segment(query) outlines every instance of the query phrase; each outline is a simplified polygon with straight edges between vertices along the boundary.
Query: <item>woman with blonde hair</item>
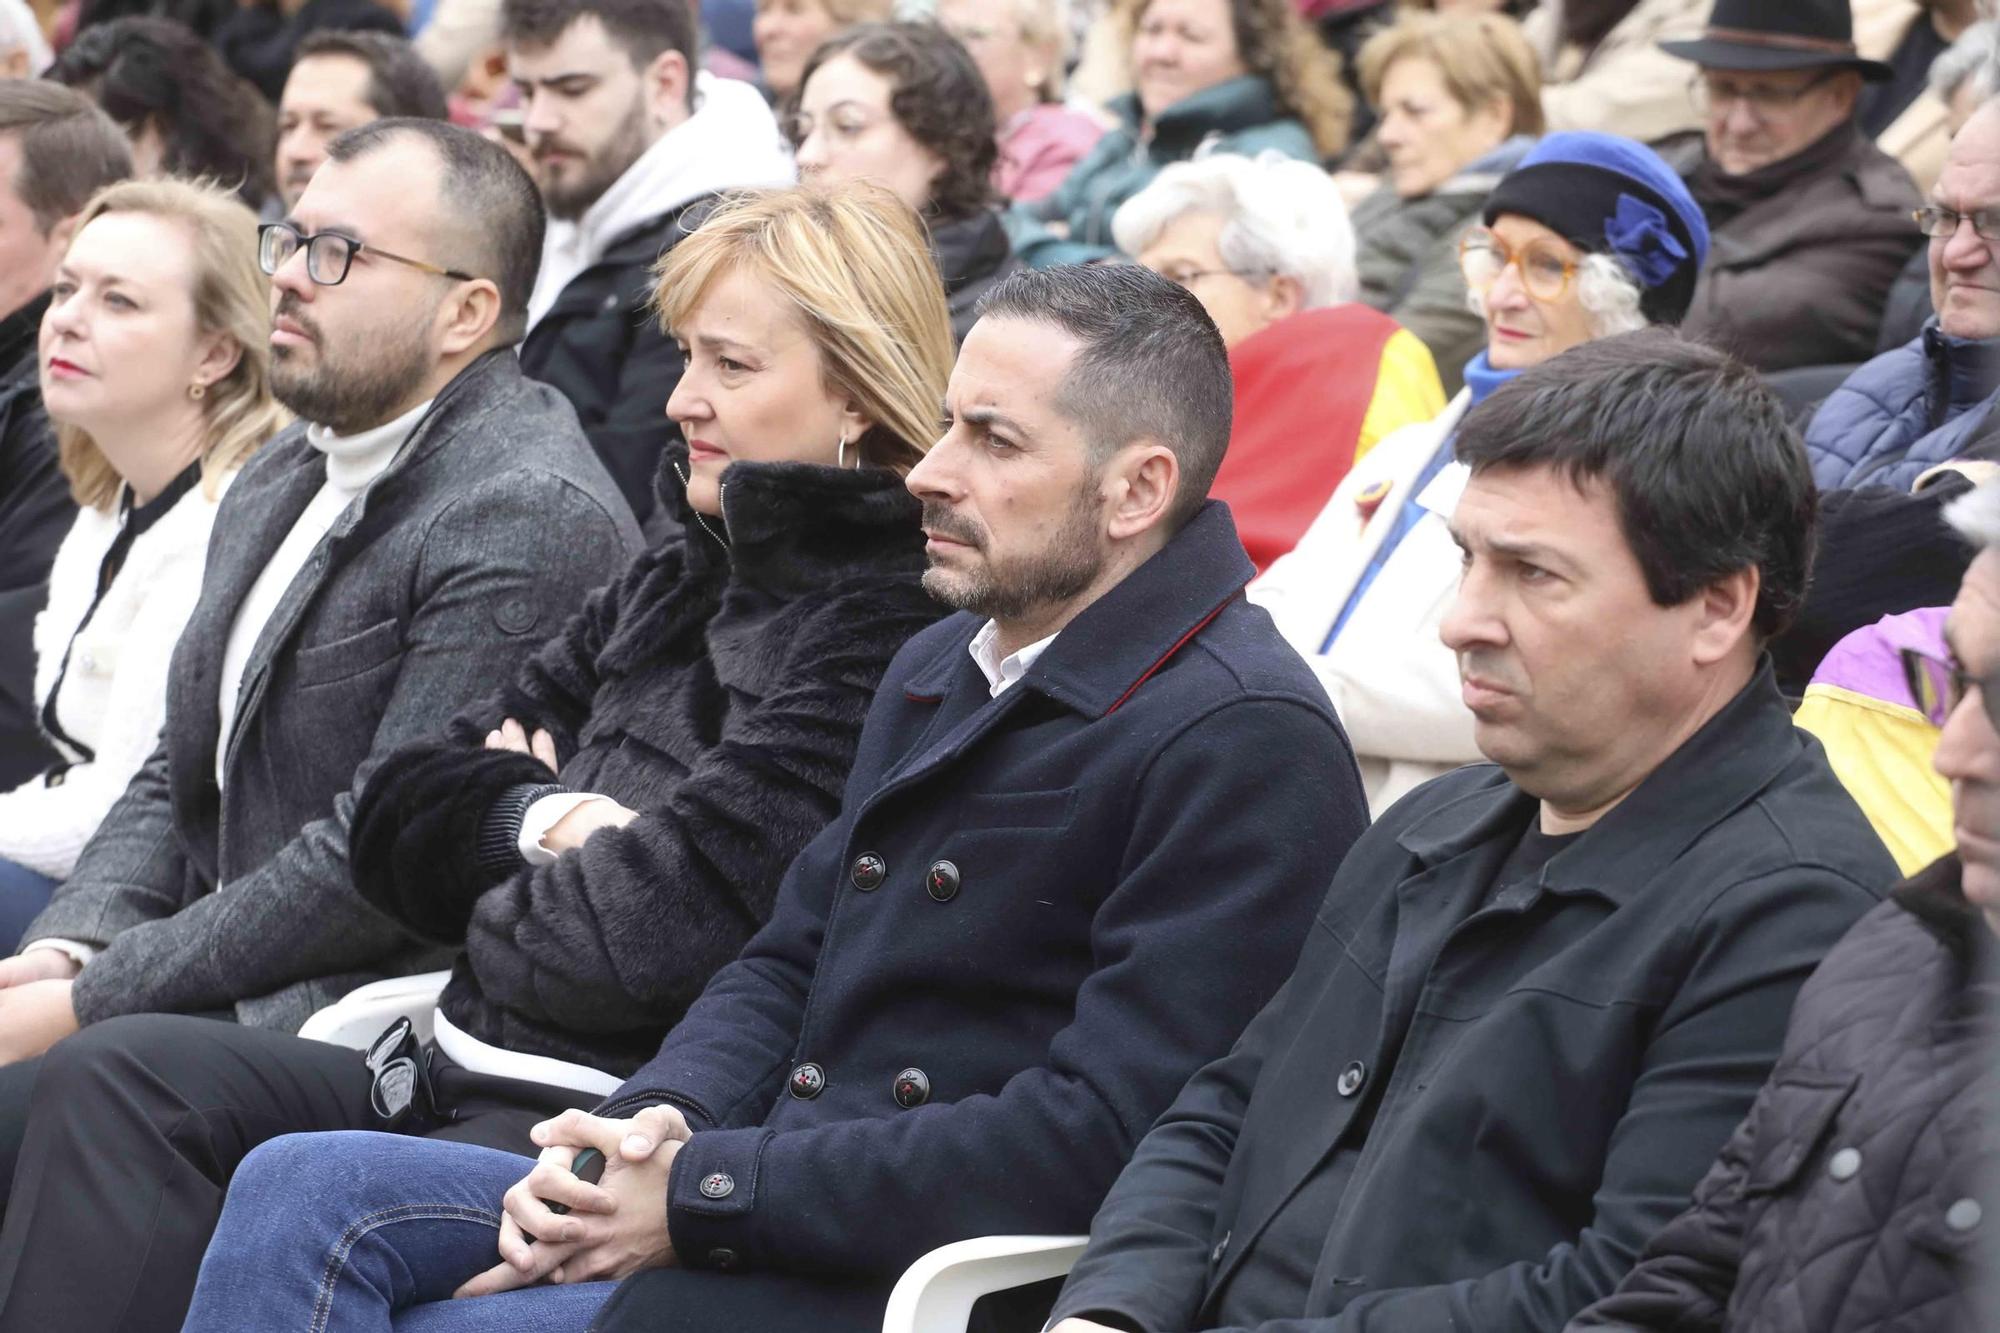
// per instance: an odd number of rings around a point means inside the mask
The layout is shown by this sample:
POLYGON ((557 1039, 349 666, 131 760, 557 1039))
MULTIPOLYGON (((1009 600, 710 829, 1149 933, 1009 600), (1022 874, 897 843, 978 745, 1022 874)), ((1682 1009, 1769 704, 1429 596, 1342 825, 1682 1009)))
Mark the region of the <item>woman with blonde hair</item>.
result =
POLYGON ((1048 196, 1106 131, 1103 123, 1063 104, 1064 74, 1071 47, 1070 4, 1065 0, 937 0, 937 21, 965 46, 977 64, 993 101, 997 130, 998 159, 994 171, 994 189, 1007 200, 1020 203, 1037 203, 1048 196))
POLYGON ((1115 253, 1110 221, 1119 206, 1146 186, 1165 165, 1211 152, 1254 157, 1265 150, 1316 163, 1346 149, 1354 104, 1341 79, 1339 57, 1324 47, 1287 0, 1117 0, 1112 19, 1129 53, 1134 90, 1109 103, 1117 122, 1045 201, 1016 207, 1009 218, 1017 253, 1034 268, 1095 260, 1115 253))
POLYGON ((1448 390, 1458 390, 1464 366, 1484 346, 1485 328, 1468 307, 1458 260, 1459 240, 1478 223, 1479 210, 1499 179, 1523 158, 1543 129, 1540 74, 1534 53, 1514 21, 1500 14, 1412 14, 1376 34, 1362 47, 1359 70, 1364 93, 1380 114, 1375 136, 1388 161, 1380 186, 1353 207, 1362 300, 1393 317, 1429 347, 1448 390))
MULTIPOLYGON (((328 1086, 309 1116, 266 1117, 291 1129, 442 1131, 517 1177, 530 1125, 565 1107, 591 1108, 650 1056, 710 978, 767 918, 788 864, 834 816, 876 685, 906 638, 944 613, 920 588, 925 561, 919 506, 902 479, 932 443, 952 355, 943 294, 916 216, 884 189, 855 186, 756 193, 724 205, 660 262, 657 309, 687 354, 687 369, 665 407, 688 441, 662 475, 663 498, 684 526, 605 589, 496 696, 450 722, 444 740, 394 754, 364 787, 351 831, 357 889, 419 935, 459 951, 453 979, 439 1000, 426 1067, 446 1069, 417 1115, 389 1122, 369 1111, 372 1071, 353 1053, 290 1038, 257 1047, 263 1065, 328 1086)), ((394 1308, 442 1300, 475 1266, 436 1286, 369 1282, 360 1269, 393 1249, 420 1266, 469 1237, 445 1212, 413 1210, 406 1224, 376 1232, 332 1287, 230 1278, 228 1268, 248 1255, 241 1233, 218 1233, 185 1328, 389 1328, 394 1308)), ((583 1330, 612 1285, 570 1284, 434 1305, 394 1321, 583 1330)), ((295 1202, 252 1228, 310 1261, 332 1207, 302 1216, 295 1202)), ((253 1164, 229 1216, 259 1211, 253 1164)), ((482 1227, 467 1255, 490 1267, 494 1232, 482 1227)))
POLYGON ((154 747, 164 717, 168 660, 199 593, 207 544, 221 495, 245 460, 285 422, 287 413, 272 400, 268 379, 268 285, 257 263, 256 219, 233 195, 212 187, 166 178, 113 184, 89 202, 57 272, 38 339, 42 397, 56 430, 62 468, 81 509, 54 562, 47 605, 35 622, 36 696, 43 728, 60 758, 51 771, 0 796, 0 940, 9 952, 154 747))

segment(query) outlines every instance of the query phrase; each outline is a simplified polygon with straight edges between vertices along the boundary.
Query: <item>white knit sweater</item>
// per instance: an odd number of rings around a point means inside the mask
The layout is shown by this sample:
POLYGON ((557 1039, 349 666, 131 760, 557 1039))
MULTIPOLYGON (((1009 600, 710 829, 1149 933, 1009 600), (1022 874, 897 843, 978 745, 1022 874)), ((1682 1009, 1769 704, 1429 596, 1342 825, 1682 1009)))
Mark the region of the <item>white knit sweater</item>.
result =
POLYGON ((56 703, 57 720, 68 735, 94 752, 94 760, 72 765, 58 786, 46 786, 40 777, 0 796, 0 856, 55 879, 66 878, 85 844, 156 746, 164 720, 167 678, 172 651, 196 603, 217 505, 197 484, 135 541, 88 625, 78 637, 77 628, 91 604, 101 563, 121 527, 116 505, 107 513, 85 507, 61 544, 51 572, 49 602, 34 624, 37 705, 44 707, 68 649, 71 662, 56 703))

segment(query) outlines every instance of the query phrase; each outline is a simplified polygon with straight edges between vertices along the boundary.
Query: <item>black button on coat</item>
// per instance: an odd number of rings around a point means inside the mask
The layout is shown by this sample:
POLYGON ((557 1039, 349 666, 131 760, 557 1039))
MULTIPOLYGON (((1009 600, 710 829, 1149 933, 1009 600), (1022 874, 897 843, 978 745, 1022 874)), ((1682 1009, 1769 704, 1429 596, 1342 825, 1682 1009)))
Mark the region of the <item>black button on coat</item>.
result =
POLYGON ((1795 730, 1768 668, 1623 802, 1548 863, 1534 892, 1469 911, 1426 971, 1396 952, 1409 919, 1480 901, 1537 807, 1494 766, 1467 767, 1421 787, 1381 817, 1339 868, 1294 975, 1229 1054, 1200 1073, 1147 1137, 1092 1225, 1093 1242, 1071 1274, 1055 1314, 1111 1313, 1146 1329, 1262 1328, 1333 1333, 1547 1333, 1611 1288, 1653 1233, 1680 1210, 1775 1061, 1795 991, 1827 951, 1896 879, 1893 864, 1809 737, 1795 730), (1349 1054, 1365 1062, 1372 1095, 1343 1099, 1337 1086, 1349 1054), (1346 1189, 1328 1202, 1312 1183, 1329 1169, 1347 1172, 1346 1189), (1399 1055, 1379 1048, 1398 1015, 1408 1024, 1399 1055), (1289 1216, 1296 1200, 1321 1200, 1331 1215, 1289 1216), (1350 1130, 1374 1108, 1365 1144, 1350 1130))
MULTIPOLYGON (((1020 680, 997 699, 966 650, 981 620, 963 613, 917 635, 892 665, 867 723, 840 816, 790 867, 771 922, 713 981, 660 1051, 602 1110, 620 1116, 661 1100, 682 1107, 696 1131, 676 1161, 668 1213, 676 1250, 696 1264, 719 1247, 735 1251, 743 1268, 886 1282, 929 1248, 982 1233, 1082 1231, 1136 1140, 1194 1070, 1226 1049, 1290 965, 1326 877, 1366 822, 1365 804, 1346 740, 1311 672, 1240 592, 1252 572, 1225 507, 1211 502, 1158 553, 1070 623, 1020 680), (786 1096, 787 1076, 802 1058, 824 1066, 825 1090, 810 1102, 786 1096), (958 866, 965 887, 946 905, 925 892, 925 869, 942 859, 958 866), (897 1076, 921 1068, 934 1091, 926 1104, 906 1111, 894 1098, 897 1076), (872 893, 854 887, 850 867, 865 850, 883 857, 889 877, 872 893), (728 1199, 705 1199, 694 1185, 719 1170, 738 1182, 728 1199)), ((648 1291, 664 1306, 687 1293, 681 1272, 643 1274, 602 1326, 649 1328, 648 1291)))

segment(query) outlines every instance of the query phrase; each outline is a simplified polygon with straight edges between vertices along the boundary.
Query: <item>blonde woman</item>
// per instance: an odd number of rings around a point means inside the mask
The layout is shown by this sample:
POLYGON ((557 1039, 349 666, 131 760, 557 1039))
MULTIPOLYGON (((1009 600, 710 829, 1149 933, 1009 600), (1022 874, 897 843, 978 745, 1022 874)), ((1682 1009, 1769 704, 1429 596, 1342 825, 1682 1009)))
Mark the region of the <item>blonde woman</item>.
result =
POLYGON ((1063 104, 1064 73, 1071 43, 1068 0, 939 0, 936 13, 939 23, 965 46, 976 62, 994 103, 998 157, 994 171, 994 190, 1016 203, 1037 203, 1049 195, 1105 132, 1105 124, 1063 104))
POLYGON ((154 747, 164 717, 167 663, 199 592, 207 543, 221 495, 242 463, 286 421, 268 385, 268 287, 256 261, 256 218, 230 193, 169 178, 109 186, 88 205, 54 280, 38 340, 42 395, 58 436, 61 464, 81 511, 55 558, 48 604, 35 623, 36 695, 43 727, 61 759, 50 772, 0 796, 0 933, 9 952, 154 747))
MULTIPOLYGON (((562 1107, 592 1107, 652 1053, 716 968, 731 959, 768 914, 787 864, 834 816, 875 687, 903 640, 944 612, 921 592, 924 537, 903 476, 930 447, 952 355, 942 288, 915 213, 876 186, 762 193, 725 207, 661 261, 659 311, 689 357, 667 409, 689 443, 667 472, 686 532, 647 554, 603 592, 496 699, 451 723, 447 741, 394 755, 365 788, 353 829, 353 868, 361 893, 426 937, 462 950, 435 1017, 436 1100, 390 1123, 369 1112, 370 1071, 353 1053, 261 1032, 222 1035, 274 1076, 229 1105, 231 1124, 257 1124, 220 1158, 190 1142, 223 1175, 275 1129, 431 1131, 453 1116, 447 1137, 522 1152, 528 1125, 562 1107), (267 1084, 324 1088, 303 1112, 267 1084)), ((184 1326, 190 1330, 303 1327, 387 1329, 390 1306, 442 1300, 451 1287, 357 1289, 343 1279, 314 1313, 316 1282, 237 1281, 228 1270, 249 1255, 240 1238, 218 1237, 184 1326)), ((216 1198, 179 1190, 147 1237, 120 1238, 144 1251, 162 1290, 134 1298, 171 1316, 216 1221, 216 1198)), ((498 1328, 522 1310, 535 1328, 586 1327, 610 1285, 595 1283, 434 1305, 410 1318, 498 1328)), ((288 1217, 252 1228, 316 1268, 314 1227, 292 1202, 288 1217)), ((369 1242, 426 1245, 432 1211, 369 1242)), ((345 1136, 325 1142, 408 1152, 466 1147, 345 1136)), ((509 1184, 532 1163, 489 1150, 509 1184)), ((479 1269, 493 1263, 491 1228, 474 1237, 479 1269)), ((232 1215, 266 1200, 249 1181, 232 1215)), ((163 1161, 144 1169, 178 1176, 194 1163, 163 1161)))
POLYGON ((1129 52, 1134 90, 1109 104, 1117 123, 1043 202, 1015 207, 1011 221, 1017 252, 1033 268, 1095 260, 1114 254, 1111 220, 1119 206, 1146 186, 1168 164, 1215 151, 1254 157, 1266 150, 1316 163, 1346 150, 1353 102, 1341 81, 1339 58, 1321 43, 1287 0, 1120 0, 1112 16, 1129 52))

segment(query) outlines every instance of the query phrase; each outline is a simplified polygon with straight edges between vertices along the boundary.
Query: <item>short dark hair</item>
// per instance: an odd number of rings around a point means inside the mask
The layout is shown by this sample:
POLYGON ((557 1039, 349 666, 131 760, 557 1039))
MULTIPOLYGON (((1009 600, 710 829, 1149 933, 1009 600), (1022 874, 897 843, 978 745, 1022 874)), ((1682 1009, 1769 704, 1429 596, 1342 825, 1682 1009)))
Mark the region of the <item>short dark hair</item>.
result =
POLYGON ((14 194, 30 212, 44 237, 60 222, 79 213, 98 190, 132 176, 129 142, 116 123, 80 92, 55 83, 18 79, 0 81, 0 136, 14 135, 19 149, 19 164, 13 184, 14 194))
POLYGON ((510 46, 545 47, 554 44, 578 19, 596 17, 614 42, 626 53, 634 68, 642 70, 669 49, 681 53, 689 69, 689 94, 692 98, 693 77, 699 66, 697 55, 698 36, 689 5, 683 0, 502 0, 501 41, 510 46))
POLYGON ((995 111, 985 80, 962 43, 934 22, 897 21, 856 24, 826 39, 811 55, 788 102, 784 122, 789 136, 796 139, 792 126, 805 85, 820 66, 844 53, 891 83, 890 111, 912 138, 944 159, 944 168, 932 185, 927 214, 949 221, 967 217, 987 206, 994 198, 991 176, 997 153, 995 111))
POLYGON ((1753 629, 1765 641, 1784 631, 1800 611, 1809 578, 1816 519, 1816 493, 1805 451, 1781 404, 1752 369, 1722 353, 1660 327, 1585 343, 1524 372, 1467 414, 1457 430, 1455 454, 1475 475, 1492 468, 1553 468, 1574 482, 1601 481, 1614 496, 1621 527, 1656 605, 1678 606, 1719 580, 1753 565, 1761 576, 1753 629))
POLYGON ((344 132, 327 145, 330 162, 350 162, 405 136, 421 139, 430 147, 442 167, 436 191, 450 217, 442 220, 452 257, 441 261, 491 279, 499 289, 502 310, 496 329, 503 342, 517 342, 526 329, 527 306, 541 261, 545 220, 541 198, 534 181, 506 149, 471 130, 442 121, 411 118, 384 118, 344 132))
POLYGON ((1098 462, 1137 438, 1154 437, 1177 455, 1181 477, 1168 519, 1174 528, 1186 522, 1203 503, 1227 448, 1232 423, 1233 389, 1227 353, 1218 331, 1199 301, 1188 290, 1138 265, 1114 264, 1018 271, 995 284, 978 304, 980 318, 1012 318, 1053 326, 1082 344, 1055 397, 1059 410, 1079 423, 1098 462))
POLYGON ((163 168, 171 175, 212 180, 232 190, 255 210, 273 193, 274 118, 270 107, 256 88, 233 73, 212 48, 184 24, 161 17, 128 17, 84 29, 47 71, 48 79, 93 94, 99 106, 131 134, 153 125, 164 146, 163 168))
POLYGON ((407 40, 383 32, 322 29, 308 34, 296 48, 293 64, 311 57, 332 56, 352 58, 364 64, 370 73, 365 98, 379 117, 411 117, 442 120, 448 115, 446 95, 435 72, 407 40))

